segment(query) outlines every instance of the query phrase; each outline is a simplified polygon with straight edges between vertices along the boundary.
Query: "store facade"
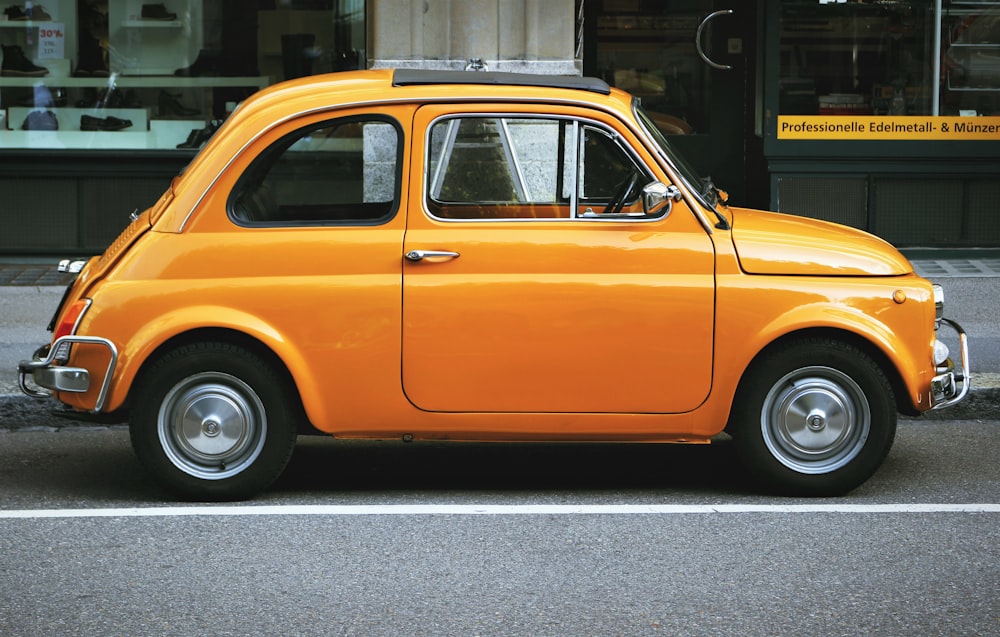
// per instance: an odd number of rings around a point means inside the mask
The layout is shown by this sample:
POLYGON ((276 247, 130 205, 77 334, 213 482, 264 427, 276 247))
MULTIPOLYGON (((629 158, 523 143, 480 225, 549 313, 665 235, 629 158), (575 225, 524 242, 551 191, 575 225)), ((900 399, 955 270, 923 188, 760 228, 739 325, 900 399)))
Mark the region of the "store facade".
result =
POLYGON ((112 240, 134 210, 152 203, 233 108, 252 92, 281 80, 313 74, 370 67, 466 68, 474 58, 493 71, 595 75, 635 93, 695 165, 729 192, 732 203, 824 218, 866 229, 900 245, 1000 246, 1000 2, 781 0, 262 0, 253 3, 230 0, 52 0, 9 5, 0 16, 0 194, 0 254, 95 253, 112 240))
POLYGON ((1000 2, 930 0, 902 2, 849 2, 785 0, 767 5, 764 36, 766 64, 764 138, 772 204, 782 211, 801 212, 867 229, 900 245, 1000 246, 1000 2))

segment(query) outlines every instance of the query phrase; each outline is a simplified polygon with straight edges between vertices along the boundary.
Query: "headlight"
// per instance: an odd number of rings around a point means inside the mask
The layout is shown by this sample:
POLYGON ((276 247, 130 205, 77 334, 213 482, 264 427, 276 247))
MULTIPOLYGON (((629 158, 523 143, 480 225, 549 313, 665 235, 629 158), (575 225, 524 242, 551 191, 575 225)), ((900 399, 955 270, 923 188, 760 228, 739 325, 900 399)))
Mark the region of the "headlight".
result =
POLYGON ((933 352, 935 366, 939 367, 947 363, 950 353, 949 349, 945 344, 938 340, 935 340, 934 345, 934 354, 933 352))

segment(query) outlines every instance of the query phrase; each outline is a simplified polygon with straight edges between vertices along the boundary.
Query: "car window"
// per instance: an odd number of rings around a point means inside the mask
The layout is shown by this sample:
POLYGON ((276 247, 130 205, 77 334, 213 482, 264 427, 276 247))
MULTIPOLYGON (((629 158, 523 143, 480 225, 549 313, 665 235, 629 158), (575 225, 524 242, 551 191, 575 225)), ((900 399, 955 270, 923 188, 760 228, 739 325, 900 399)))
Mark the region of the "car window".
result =
POLYGON ((239 225, 327 225, 331 224, 372 225, 385 222, 395 214, 401 161, 401 130, 396 122, 383 118, 371 119, 352 117, 310 126, 287 135, 261 153, 251 164, 238 181, 229 199, 229 215, 239 225))
POLYGON ((430 129, 425 187, 427 208, 433 216, 445 219, 544 219, 599 218, 602 213, 641 211, 640 190, 651 178, 648 170, 636 161, 612 132, 596 125, 569 119, 467 116, 439 119, 430 129))

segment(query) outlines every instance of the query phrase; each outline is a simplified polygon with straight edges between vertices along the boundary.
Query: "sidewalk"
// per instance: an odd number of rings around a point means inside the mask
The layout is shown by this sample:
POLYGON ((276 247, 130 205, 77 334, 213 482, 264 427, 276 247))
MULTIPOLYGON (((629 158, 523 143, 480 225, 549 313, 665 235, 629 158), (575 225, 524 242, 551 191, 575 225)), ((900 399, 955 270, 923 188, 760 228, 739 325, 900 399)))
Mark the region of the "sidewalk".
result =
POLYGON ((0 262, 0 286, 66 286, 72 279, 74 275, 59 273, 56 268, 58 260, 54 259, 47 263, 10 263, 0 262))

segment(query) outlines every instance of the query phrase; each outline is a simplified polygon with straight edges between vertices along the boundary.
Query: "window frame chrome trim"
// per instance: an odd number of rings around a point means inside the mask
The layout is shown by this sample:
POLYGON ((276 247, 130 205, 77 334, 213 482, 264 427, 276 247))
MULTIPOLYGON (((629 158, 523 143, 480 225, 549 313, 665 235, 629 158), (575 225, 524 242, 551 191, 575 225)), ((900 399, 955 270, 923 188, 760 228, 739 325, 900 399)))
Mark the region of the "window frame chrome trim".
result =
MULTIPOLYGON (((600 111, 618 119, 643 142, 673 183, 684 184, 686 192, 685 197, 695 197, 689 193, 691 188, 684 179, 678 177, 679 172, 672 164, 669 158, 663 156, 642 125, 619 117, 619 111, 596 101, 558 97, 544 98, 519 96, 509 97, 479 94, 466 97, 428 97, 420 98, 410 95, 389 99, 368 99, 318 107, 297 112, 275 120, 267 127, 259 130, 234 152, 198 196, 191 209, 187 211, 178 226, 177 232, 184 232, 192 216, 217 183, 235 162, 260 138, 278 126, 295 119, 344 110, 366 108, 375 109, 386 106, 413 105, 417 111, 424 106, 446 104, 466 104, 478 102, 520 104, 544 104, 600 111)), ((692 211, 700 221, 708 233, 712 235, 713 229, 700 207, 691 206, 692 211)), ((636 118, 633 111, 630 116, 636 118)), ((229 125, 229 120, 222 127, 229 125)))
POLYGON ((601 217, 584 217, 579 214, 579 198, 578 185, 580 154, 582 149, 581 134, 588 124, 598 131, 608 135, 612 142, 621 149, 636 168, 655 178, 654 171, 636 156, 634 149, 626 142, 618 131, 598 120, 581 116, 511 111, 502 112, 492 111, 469 111, 441 115, 432 119, 425 129, 423 168, 421 172, 421 208, 428 219, 444 223, 560 223, 578 222, 623 223, 650 223, 664 220, 667 215, 630 217, 615 216, 601 217), (429 190, 430 154, 431 148, 430 139, 432 128, 446 120, 458 120, 463 118, 503 119, 534 119, 556 121, 567 121, 573 124, 575 157, 571 171, 573 186, 570 196, 570 217, 534 218, 517 218, 461 219, 445 218, 434 215, 428 208, 429 190))

